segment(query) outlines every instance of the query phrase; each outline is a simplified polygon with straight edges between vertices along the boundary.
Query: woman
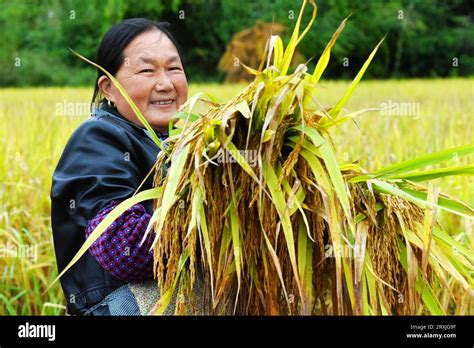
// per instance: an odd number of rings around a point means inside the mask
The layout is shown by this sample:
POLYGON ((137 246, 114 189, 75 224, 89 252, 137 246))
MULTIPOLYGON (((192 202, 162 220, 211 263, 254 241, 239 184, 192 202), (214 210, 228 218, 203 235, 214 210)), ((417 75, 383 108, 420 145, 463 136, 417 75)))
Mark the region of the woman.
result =
MULTIPOLYGON (((64 269, 92 231, 117 204, 133 195, 154 165, 159 150, 127 102, 106 75, 99 69, 93 97, 93 116, 81 125, 70 138, 53 175, 51 195, 52 203, 52 225, 55 249, 59 272, 64 269)), ((140 294, 147 283, 153 283, 151 245, 154 235, 149 233, 148 239, 140 246, 141 241, 153 211, 151 200, 143 204, 137 204, 121 215, 91 247, 89 251, 61 278, 61 284, 67 300, 68 313, 72 315, 144 315, 156 299, 156 291, 146 292, 152 297, 147 299, 140 294)), ((124 88, 161 139, 167 138, 168 125, 172 116, 187 99, 188 86, 177 44, 168 30, 168 24, 139 18, 126 20, 112 27, 104 36, 98 49, 96 62, 114 76, 124 88)), ((152 188, 151 175, 140 190, 152 188)))

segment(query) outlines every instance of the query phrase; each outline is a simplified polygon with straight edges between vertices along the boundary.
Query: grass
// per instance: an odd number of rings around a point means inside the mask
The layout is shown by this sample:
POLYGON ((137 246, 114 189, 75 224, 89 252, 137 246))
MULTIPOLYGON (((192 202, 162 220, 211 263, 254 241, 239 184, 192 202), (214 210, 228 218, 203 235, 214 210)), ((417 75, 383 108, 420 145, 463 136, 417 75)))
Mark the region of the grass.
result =
MULTIPOLYGON (((0 250, 0 315, 11 315, 64 314, 64 300, 59 284, 54 285, 44 297, 40 295, 57 275, 51 233, 49 211, 50 207, 49 196, 51 175, 67 140, 76 127, 88 117, 85 111, 92 92, 91 88, 32 88, 28 89, 2 89, 0 105, 0 142, 2 149, 0 168, 0 248, 11 244, 37 248, 37 261, 27 257, 3 257, 0 250), (58 112, 58 103, 85 103, 76 109, 79 114, 67 116, 58 112)), ((362 81, 347 107, 348 111, 374 107, 378 108, 389 101, 419 103, 419 113, 417 117, 390 115, 373 112, 362 115, 357 119, 358 126, 364 133, 363 137, 355 124, 346 123, 334 134, 334 141, 341 150, 337 152, 340 159, 354 160, 358 159, 363 167, 371 171, 396 162, 416 157, 423 154, 469 143, 473 139, 472 112, 474 101, 472 87, 474 79, 453 79, 370 81, 362 81)), ((441 211, 440 220, 446 231, 472 250, 474 246, 474 239, 472 221, 441 211)), ((474 197, 472 190, 466 189, 473 186, 473 177, 454 176, 435 180, 435 184, 442 190, 473 205, 474 197)), ((191 85, 190 96, 199 91, 207 92, 221 101, 225 101, 242 89, 243 85, 231 85, 223 86, 214 85, 191 85)), ((340 81, 323 81, 319 93, 326 106, 333 105, 349 83, 340 81)), ((460 157, 457 165, 469 164, 468 158, 460 157)))

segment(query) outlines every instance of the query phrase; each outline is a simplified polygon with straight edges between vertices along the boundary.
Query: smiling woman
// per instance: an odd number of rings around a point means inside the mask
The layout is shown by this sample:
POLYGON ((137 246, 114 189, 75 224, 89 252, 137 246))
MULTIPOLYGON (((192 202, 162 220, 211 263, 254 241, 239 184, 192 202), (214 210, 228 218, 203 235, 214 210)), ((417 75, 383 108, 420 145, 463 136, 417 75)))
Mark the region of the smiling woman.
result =
MULTIPOLYGON (((63 270, 84 242, 86 238, 114 207, 124 200, 132 196, 146 178, 155 163, 159 149, 132 109, 109 77, 99 68, 92 103, 92 117, 79 127, 70 138, 53 175, 51 192, 52 208, 51 214, 54 241, 59 273, 63 270)), ((123 213, 91 247, 89 251, 61 278, 61 285, 66 296, 68 312, 73 315, 141 315, 147 313, 150 306, 156 302, 157 291, 143 291, 144 284, 153 284, 151 243, 154 237, 153 232, 141 243, 153 210, 152 201, 142 204, 136 204, 123 213)), ((141 113, 162 140, 166 138, 171 117, 187 99, 188 86, 178 46, 165 23, 140 18, 126 20, 112 27, 103 38, 97 52, 97 63, 115 77, 131 98, 141 113)), ((151 180, 145 180, 142 189, 152 188, 151 180)))
MULTIPOLYGON (((106 44, 102 45, 98 52, 97 63, 113 74, 128 93, 152 127, 158 130, 167 130, 171 115, 187 100, 187 82, 177 44, 171 35, 161 23, 155 27, 151 21, 137 19, 123 21, 123 26, 141 23, 150 28, 133 39, 121 52, 117 52, 117 47, 113 48, 106 44), (119 69, 115 68, 120 61, 119 69), (107 52, 111 49, 116 52, 107 52)), ((99 69, 94 97, 94 101, 103 95, 109 105, 114 105, 120 114, 138 126, 142 125, 135 113, 108 77, 99 69)), ((113 28, 103 39, 109 41, 118 33, 113 28)), ((125 40, 130 37, 124 33, 125 40)))

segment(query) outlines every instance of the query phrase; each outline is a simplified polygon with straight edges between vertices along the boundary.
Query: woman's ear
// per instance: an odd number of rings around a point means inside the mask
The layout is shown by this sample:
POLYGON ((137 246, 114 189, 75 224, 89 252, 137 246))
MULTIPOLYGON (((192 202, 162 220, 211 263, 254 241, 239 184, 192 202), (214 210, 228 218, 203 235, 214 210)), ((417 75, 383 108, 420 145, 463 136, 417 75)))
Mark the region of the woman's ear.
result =
POLYGON ((107 100, 110 100, 111 102, 115 102, 112 91, 112 84, 109 78, 105 75, 104 75, 99 78, 98 82, 98 86, 101 92, 107 100))

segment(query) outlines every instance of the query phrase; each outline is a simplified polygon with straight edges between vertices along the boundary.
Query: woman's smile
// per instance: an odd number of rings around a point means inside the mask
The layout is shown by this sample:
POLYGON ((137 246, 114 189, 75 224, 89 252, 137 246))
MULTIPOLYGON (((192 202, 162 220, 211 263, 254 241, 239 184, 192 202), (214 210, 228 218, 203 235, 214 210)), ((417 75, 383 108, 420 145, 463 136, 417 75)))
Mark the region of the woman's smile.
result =
POLYGON ((153 107, 157 107, 160 109, 164 109, 168 110, 172 108, 176 108, 175 98, 164 98, 160 99, 156 99, 151 101, 150 103, 153 107))

